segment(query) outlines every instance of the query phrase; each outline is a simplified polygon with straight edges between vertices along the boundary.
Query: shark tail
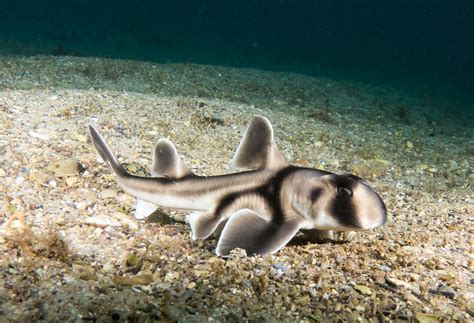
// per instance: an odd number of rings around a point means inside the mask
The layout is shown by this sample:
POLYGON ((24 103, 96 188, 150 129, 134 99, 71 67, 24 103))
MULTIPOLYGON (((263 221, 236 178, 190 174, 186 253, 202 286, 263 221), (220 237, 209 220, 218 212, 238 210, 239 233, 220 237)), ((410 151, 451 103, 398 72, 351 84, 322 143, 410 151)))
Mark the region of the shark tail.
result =
POLYGON ((108 162, 112 168, 115 174, 119 177, 125 177, 129 175, 128 173, 119 162, 115 155, 114 155, 105 141, 96 129, 91 125, 89 125, 90 132, 92 141, 96 149, 103 160, 108 162))

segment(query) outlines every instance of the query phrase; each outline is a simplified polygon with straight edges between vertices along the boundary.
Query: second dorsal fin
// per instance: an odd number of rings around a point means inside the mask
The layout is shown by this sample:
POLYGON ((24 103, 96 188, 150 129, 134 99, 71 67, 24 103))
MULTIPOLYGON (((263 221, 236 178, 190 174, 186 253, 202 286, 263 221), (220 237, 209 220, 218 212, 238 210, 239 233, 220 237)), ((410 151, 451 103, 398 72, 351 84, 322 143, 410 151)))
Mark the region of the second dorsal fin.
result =
POLYGON ((272 126, 269 120, 262 116, 255 116, 248 127, 239 145, 230 166, 235 169, 241 169, 278 168, 286 166, 287 164, 286 160, 278 149, 274 141, 273 130, 272 126))
POLYGON ((156 143, 153 155, 153 160, 150 171, 153 176, 164 176, 176 179, 178 179, 188 175, 194 175, 185 164, 181 158, 178 154, 176 149, 172 142, 166 139, 161 139, 156 143))

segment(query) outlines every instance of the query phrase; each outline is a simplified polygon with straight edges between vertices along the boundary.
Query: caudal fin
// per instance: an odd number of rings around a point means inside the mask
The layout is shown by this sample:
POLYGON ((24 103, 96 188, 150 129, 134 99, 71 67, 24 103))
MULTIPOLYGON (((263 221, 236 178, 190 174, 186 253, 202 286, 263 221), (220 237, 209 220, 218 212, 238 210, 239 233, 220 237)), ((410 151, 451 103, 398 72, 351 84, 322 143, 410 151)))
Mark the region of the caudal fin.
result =
POLYGON ((93 143, 101 158, 109 163, 115 173, 119 177, 124 177, 130 174, 124 169, 110 149, 105 141, 96 129, 91 125, 89 125, 89 129, 91 134, 91 138, 93 143))

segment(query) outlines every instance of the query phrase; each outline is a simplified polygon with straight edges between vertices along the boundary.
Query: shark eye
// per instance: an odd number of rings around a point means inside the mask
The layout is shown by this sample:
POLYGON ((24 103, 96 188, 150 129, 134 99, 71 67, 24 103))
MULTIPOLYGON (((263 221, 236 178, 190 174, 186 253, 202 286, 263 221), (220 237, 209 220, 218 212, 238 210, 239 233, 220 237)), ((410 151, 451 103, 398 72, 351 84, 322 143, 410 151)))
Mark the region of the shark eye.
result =
POLYGON ((352 192, 350 189, 345 187, 340 186, 338 187, 337 188, 337 196, 340 197, 348 197, 352 196, 353 193, 352 192))

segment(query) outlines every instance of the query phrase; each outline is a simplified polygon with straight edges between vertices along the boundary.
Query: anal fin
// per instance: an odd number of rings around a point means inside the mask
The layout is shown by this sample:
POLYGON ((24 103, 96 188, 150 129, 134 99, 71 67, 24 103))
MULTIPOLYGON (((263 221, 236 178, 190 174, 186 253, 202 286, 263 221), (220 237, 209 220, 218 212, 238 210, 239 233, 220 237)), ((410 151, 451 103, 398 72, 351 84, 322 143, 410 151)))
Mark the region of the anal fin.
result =
POLYGON ((140 199, 136 199, 136 206, 135 215, 134 213, 135 218, 141 220, 146 218, 156 211, 158 208, 158 206, 140 199))
POLYGON ((247 209, 243 209, 233 214, 228 221, 222 233, 218 243, 216 253, 220 256, 229 254, 232 249, 239 248, 246 250, 248 255, 258 254, 263 255, 274 253, 286 245, 298 231, 302 225, 302 220, 296 218, 292 219, 288 219, 280 223, 271 221, 267 221, 256 213, 247 209))

